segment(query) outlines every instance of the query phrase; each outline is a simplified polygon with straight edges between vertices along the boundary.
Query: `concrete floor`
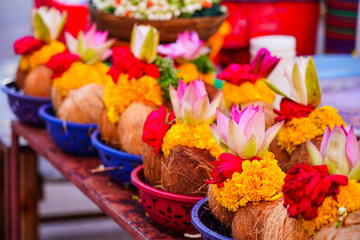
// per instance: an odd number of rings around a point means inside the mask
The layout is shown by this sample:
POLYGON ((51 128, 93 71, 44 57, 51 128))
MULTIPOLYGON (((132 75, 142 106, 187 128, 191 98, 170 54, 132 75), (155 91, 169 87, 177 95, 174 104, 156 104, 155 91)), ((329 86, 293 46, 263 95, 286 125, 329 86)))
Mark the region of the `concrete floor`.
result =
MULTIPOLYGON (((52 181, 45 181, 44 188, 44 199, 40 202, 38 210, 41 216, 49 216, 69 214, 98 213, 102 211, 88 199, 78 189, 68 182, 63 180, 61 175, 43 159, 39 160, 39 172, 46 178, 52 181)), ((18 58, 13 52, 13 42, 18 38, 30 34, 29 14, 31 7, 32 1, 28 0, 0 0, 0 81, 5 77, 12 77, 17 66, 18 58)), ((115 239, 128 240, 132 239, 129 235, 120 228, 113 220, 106 217, 95 218, 82 220, 43 223, 39 225, 40 240, 61 240, 65 239, 80 240, 110 240, 115 239)), ((0 126, 6 128, 10 126, 10 119, 14 117, 8 106, 6 96, 0 91, 0 126)), ((10 129, 3 134, 10 135, 10 129)))

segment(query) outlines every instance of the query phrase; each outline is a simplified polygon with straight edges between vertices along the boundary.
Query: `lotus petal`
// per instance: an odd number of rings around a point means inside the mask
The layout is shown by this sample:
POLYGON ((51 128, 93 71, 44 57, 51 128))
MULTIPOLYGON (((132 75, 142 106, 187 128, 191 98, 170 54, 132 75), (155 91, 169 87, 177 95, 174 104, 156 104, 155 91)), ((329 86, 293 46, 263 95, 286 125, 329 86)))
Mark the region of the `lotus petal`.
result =
POLYGON ((309 153, 312 164, 313 165, 322 165, 323 163, 323 156, 322 158, 321 154, 314 144, 307 138, 306 140, 306 144, 308 152, 309 153))
POLYGON ((360 151, 358 143, 356 137, 353 127, 352 126, 346 138, 346 153, 347 159, 350 165, 350 168, 353 168, 359 161, 360 163, 360 151))

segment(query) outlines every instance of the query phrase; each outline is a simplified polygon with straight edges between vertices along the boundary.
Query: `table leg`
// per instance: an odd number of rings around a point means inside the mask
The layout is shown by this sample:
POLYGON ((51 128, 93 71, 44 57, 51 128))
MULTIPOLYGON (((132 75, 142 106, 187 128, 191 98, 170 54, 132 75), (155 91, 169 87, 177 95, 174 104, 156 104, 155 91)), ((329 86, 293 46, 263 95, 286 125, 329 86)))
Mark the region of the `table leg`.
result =
POLYGON ((19 200, 20 202, 20 187, 19 178, 20 174, 19 159, 19 140, 18 142, 19 137, 15 131, 12 131, 12 138, 11 153, 9 166, 10 182, 10 224, 11 222, 10 231, 10 240, 20 240, 20 213, 19 209, 20 205, 19 200))

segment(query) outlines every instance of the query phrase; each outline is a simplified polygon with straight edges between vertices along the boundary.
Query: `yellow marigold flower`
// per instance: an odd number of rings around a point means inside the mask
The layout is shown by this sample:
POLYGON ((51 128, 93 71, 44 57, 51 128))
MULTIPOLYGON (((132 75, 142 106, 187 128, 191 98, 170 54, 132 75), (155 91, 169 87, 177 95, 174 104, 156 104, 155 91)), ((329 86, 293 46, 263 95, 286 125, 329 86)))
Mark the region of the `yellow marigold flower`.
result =
POLYGON ((224 82, 223 89, 223 94, 225 101, 226 107, 231 108, 233 104, 237 104, 237 105, 255 101, 261 101, 270 104, 272 104, 275 98, 276 93, 268 87, 263 80, 257 80, 255 84, 247 81, 239 86, 232 84, 228 82, 224 82))
POLYGON ((128 81, 128 75, 122 73, 119 77, 117 84, 111 80, 107 82, 104 92, 104 103, 108 111, 108 118, 111 123, 117 123, 121 115, 125 110, 128 107, 134 102, 142 102, 149 105, 160 106, 162 103, 162 97, 163 93, 161 87, 158 83, 156 79, 148 76, 144 76, 138 79, 134 78, 128 81))
POLYGON ((223 186, 219 188, 216 184, 212 185, 215 196, 222 206, 226 207, 229 211, 237 211, 240 207, 244 207, 249 202, 255 205, 260 203, 262 201, 273 201, 281 196, 281 188, 284 183, 284 179, 286 175, 279 167, 273 153, 267 152, 262 158, 261 160, 255 160, 251 161, 247 160, 242 163, 243 170, 241 173, 237 172, 233 174, 232 178, 225 181, 223 186))
POLYGON ((344 186, 340 186, 340 193, 336 196, 338 201, 337 201, 331 196, 326 197, 322 204, 318 209, 318 215, 315 219, 309 220, 301 219, 304 227, 308 234, 312 236, 316 234, 320 229, 330 223, 337 222, 339 218, 339 214, 338 209, 343 206, 347 211, 349 213, 360 209, 360 184, 353 180, 349 180, 348 185, 344 186))
POLYGON ((178 122, 172 126, 163 139, 162 150, 166 158, 170 153, 170 152, 176 145, 180 145, 192 148, 203 149, 208 150, 212 156, 213 156, 217 159, 223 151, 218 145, 212 135, 208 122, 207 122, 194 126, 178 122))
POLYGON ((186 63, 179 66, 178 69, 179 71, 177 75, 178 77, 183 79, 184 83, 187 84, 194 80, 198 80, 198 79, 200 76, 200 74, 195 64, 188 62, 190 63, 186 63))
POLYGON ((25 71, 30 71, 39 65, 44 64, 53 56, 64 51, 67 47, 62 43, 58 41, 52 41, 52 42, 46 45, 45 45, 40 49, 36 51, 29 55, 23 55, 20 60, 20 64, 19 65, 21 70, 27 72, 25 71))
POLYGON ((94 65, 87 65, 79 61, 77 61, 72 64, 68 70, 64 72, 61 76, 53 80, 53 85, 61 95, 65 97, 68 95, 68 91, 73 89, 77 89, 85 85, 92 83, 97 83, 105 86, 106 81, 111 78, 106 74, 108 70, 108 66, 104 63, 100 62, 94 65))
POLYGON ((277 135, 278 137, 277 143, 281 148, 286 150, 290 154, 295 150, 297 146, 301 144, 306 142, 306 137, 310 140, 323 135, 328 124, 331 130, 335 125, 339 126, 344 123, 341 117, 338 113, 337 110, 329 106, 322 106, 324 107, 317 108, 306 117, 298 118, 294 118, 284 124, 277 135))

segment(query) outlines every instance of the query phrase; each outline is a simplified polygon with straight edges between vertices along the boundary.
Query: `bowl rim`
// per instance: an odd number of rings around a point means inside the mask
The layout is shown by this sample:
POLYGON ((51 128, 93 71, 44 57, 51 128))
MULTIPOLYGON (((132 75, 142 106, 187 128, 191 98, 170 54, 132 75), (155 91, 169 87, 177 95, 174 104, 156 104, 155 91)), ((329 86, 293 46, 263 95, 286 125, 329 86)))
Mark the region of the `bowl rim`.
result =
POLYGON ((107 144, 102 143, 98 138, 100 135, 100 130, 98 129, 92 133, 91 136, 91 142, 93 146, 97 149, 107 153, 108 154, 115 156, 115 155, 119 157, 125 157, 130 160, 134 160, 139 162, 142 163, 142 156, 140 155, 136 155, 124 152, 106 145, 107 144))
POLYGON ((1 90, 5 93, 9 95, 17 97, 31 101, 42 102, 46 103, 51 101, 51 98, 45 97, 37 97, 28 95, 24 93, 20 94, 19 91, 17 91, 11 88, 10 85, 15 85, 15 81, 13 79, 9 78, 4 78, 2 82, 1 83, 1 90))
POLYGON ((49 122, 58 126, 64 126, 70 129, 75 129, 73 128, 80 129, 87 129, 92 128, 97 129, 98 125, 96 124, 84 124, 66 121, 64 121, 52 115, 47 113, 47 111, 48 109, 53 108, 52 103, 48 103, 41 106, 38 111, 40 117, 46 121, 44 122, 49 122))
POLYGON ((191 222, 196 229, 202 234, 207 235, 206 237, 208 237, 210 236, 212 240, 235 240, 232 238, 230 238, 217 233, 213 231, 203 224, 199 217, 199 209, 203 207, 208 201, 208 197, 207 197, 203 199, 202 199, 196 203, 191 212, 191 222))
POLYGON ((143 182, 139 177, 139 173, 143 170, 143 166, 140 166, 136 168, 131 172, 131 182, 140 190, 138 191, 143 191, 149 194, 155 195, 155 196, 170 200, 172 200, 180 202, 191 203, 195 203, 204 198, 205 197, 199 197, 189 196, 171 193, 157 189, 143 182))

